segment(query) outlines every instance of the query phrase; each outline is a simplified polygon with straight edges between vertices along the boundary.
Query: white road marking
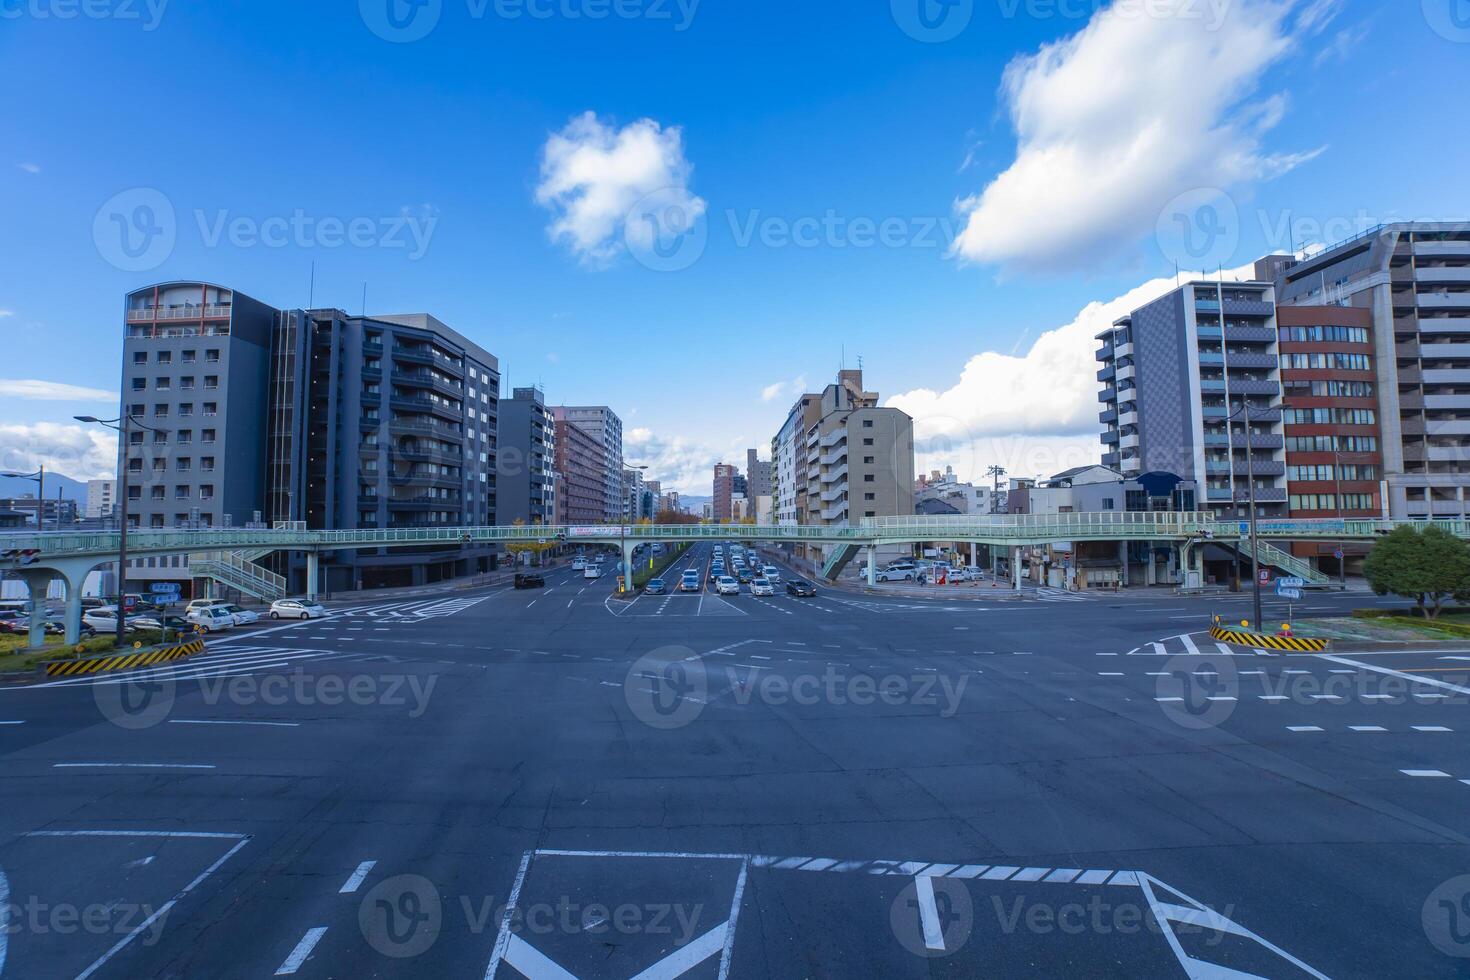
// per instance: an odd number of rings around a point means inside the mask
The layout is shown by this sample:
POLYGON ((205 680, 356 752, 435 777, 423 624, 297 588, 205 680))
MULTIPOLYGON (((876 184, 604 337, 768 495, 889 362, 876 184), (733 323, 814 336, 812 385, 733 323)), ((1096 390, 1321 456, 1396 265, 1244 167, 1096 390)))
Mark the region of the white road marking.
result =
POLYGON ((1287 726, 1287 730, 1293 732, 1320 732, 1324 730, 1319 726, 1287 726))
POLYGON ((1364 725, 1366 726, 1349 726, 1349 730, 1357 732, 1387 732, 1386 728, 1379 726, 1364 725))
POLYGON ((1450 778, 1450 774, 1439 770, 1401 769, 1402 774, 1414 777, 1425 777, 1450 778))
POLYGON ((1450 732, 1453 730, 1444 726, 1417 726, 1411 726, 1415 731, 1424 732, 1450 732))
POLYGON ((202 769, 211 770, 217 768, 213 765, 209 764, 140 763, 123 763, 86 762, 82 763, 55 763, 51 768, 128 768, 151 769, 183 769, 198 770, 202 769))
POLYGON ((376 863, 375 859, 361 862, 359 865, 339 890, 339 894, 349 894, 355 892, 365 879, 376 863))
POLYGON ((276 976, 295 974, 308 958, 327 930, 327 927, 313 927, 307 931, 283 964, 275 972, 276 976))
POLYGON ((915 888, 918 900, 920 919, 926 948, 937 951, 944 951, 944 941, 937 910, 931 877, 922 875, 915 878, 915 888))
POLYGON ((0 720, 0 726, 13 726, 22 725, 26 723, 24 720, 0 720))
POLYGON ((299 722, 285 722, 233 720, 181 719, 170 719, 169 724, 196 725, 254 726, 265 727, 299 727, 299 722))
POLYGON ((1190 655, 1200 655, 1200 651, 1187 633, 1178 637, 1190 655))
POLYGON ((1388 668, 1363 663, 1334 655, 1323 655, 1324 659, 1346 666, 1376 672, 1425 685, 1462 694, 1470 695, 1470 688, 1457 685, 1433 678, 1418 677, 1388 668))

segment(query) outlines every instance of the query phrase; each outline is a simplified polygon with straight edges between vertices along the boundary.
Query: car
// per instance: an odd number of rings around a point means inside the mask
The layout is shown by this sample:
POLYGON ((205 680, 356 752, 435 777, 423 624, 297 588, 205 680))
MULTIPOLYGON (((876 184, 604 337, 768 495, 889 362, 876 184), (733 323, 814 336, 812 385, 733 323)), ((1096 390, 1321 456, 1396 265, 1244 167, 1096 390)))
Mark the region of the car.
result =
POLYGON ((801 579, 793 579, 786 582, 786 590, 789 595, 800 597, 811 597, 816 595, 816 588, 810 583, 801 579))
POLYGON ((580 571, 586 568, 588 563, 586 559, 582 557, 577 557, 572 560, 571 567, 574 570, 580 571))
MULTIPOLYGON (((83 616, 83 625, 99 633, 115 633, 117 629, 117 611, 116 606, 103 606, 85 612, 83 616)), ((137 616, 127 616, 126 621, 126 629, 133 631, 137 630, 137 616)))
POLYGON ((252 610, 246 609, 235 604, 224 604, 219 607, 223 609, 233 617, 235 625, 247 625, 256 623, 259 619, 259 614, 252 610))
POLYGON ((186 615, 189 611, 200 608, 217 605, 223 605, 228 604, 228 600, 217 598, 200 598, 191 600, 186 606, 184 611, 186 615))
POLYGON ((912 565, 881 569, 876 576, 878 582, 899 581, 913 581, 917 575, 912 565))
POLYGON ((195 608, 186 612, 185 620, 204 632, 212 632, 231 629, 236 625, 234 617, 225 605, 215 605, 195 608))
POLYGON ((740 592, 740 586, 736 579, 729 576, 722 576, 717 581, 716 585, 718 594, 723 595, 733 594, 737 596, 740 592))
POLYGON ((593 580, 600 578, 603 573, 601 566, 597 564, 590 564, 585 567, 583 574, 584 579, 593 580))
POLYGON ((700 588, 700 580, 698 572, 692 569, 685 571, 682 575, 680 585, 680 591, 687 592, 697 592, 700 588))
POLYGON ((667 586, 664 580, 660 578, 651 578, 645 585, 644 590, 647 594, 660 595, 667 593, 667 586))
POLYGON ((545 581, 543 575, 537 572, 522 572, 514 574, 513 589, 541 588, 545 586, 545 581))
POLYGON ((138 617, 129 624, 139 629, 165 631, 184 632, 191 630, 193 625, 182 617, 173 615, 150 615, 138 617))
POLYGON ((754 596, 774 596, 774 587, 768 579, 762 577, 754 579, 751 583, 751 594, 754 596))
POLYGON ((771 565, 766 565, 761 570, 764 577, 773 583, 779 583, 781 580, 779 569, 771 565))
POLYGON ((326 617, 326 609, 315 601, 302 598, 290 598, 277 600, 271 604, 270 615, 272 619, 291 618, 306 620, 326 617))
POLYGON ((26 632, 29 628, 29 615, 19 610, 11 609, 0 610, 0 633, 17 633, 26 632))
POLYGON ((736 571, 735 576, 740 583, 745 584, 751 583, 755 577, 753 573, 746 567, 740 566, 736 571))

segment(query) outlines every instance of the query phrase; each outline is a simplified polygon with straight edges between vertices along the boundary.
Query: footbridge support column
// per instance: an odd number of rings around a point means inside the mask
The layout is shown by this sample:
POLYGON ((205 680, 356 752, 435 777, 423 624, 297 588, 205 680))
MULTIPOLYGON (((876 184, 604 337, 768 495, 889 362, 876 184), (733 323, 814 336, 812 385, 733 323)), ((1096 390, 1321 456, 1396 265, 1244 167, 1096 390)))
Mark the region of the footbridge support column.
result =
POLYGON ((320 572, 319 563, 319 552, 309 550, 306 554, 306 597, 308 601, 315 601, 318 593, 320 572))
POLYGON ((877 584, 876 573, 876 552, 877 548, 876 544, 870 544, 866 546, 866 578, 868 586, 872 587, 877 584))
POLYGON ((629 542, 625 541, 622 545, 623 575, 623 592, 628 595, 633 592, 634 573, 633 558, 636 542, 629 542))
POLYGON ((1021 589, 1022 574, 1021 571, 1021 560, 1022 548, 1014 545, 1011 549, 1011 567, 1013 584, 1013 588, 1017 590, 1021 589))
POLYGON ((87 576, 96 565, 92 559, 63 560, 50 567, 22 570, 19 575, 27 584, 32 604, 29 625, 28 644, 32 649, 44 646, 46 617, 46 600, 51 580, 60 577, 64 586, 63 640, 70 647, 80 642, 82 625, 82 589, 87 576))

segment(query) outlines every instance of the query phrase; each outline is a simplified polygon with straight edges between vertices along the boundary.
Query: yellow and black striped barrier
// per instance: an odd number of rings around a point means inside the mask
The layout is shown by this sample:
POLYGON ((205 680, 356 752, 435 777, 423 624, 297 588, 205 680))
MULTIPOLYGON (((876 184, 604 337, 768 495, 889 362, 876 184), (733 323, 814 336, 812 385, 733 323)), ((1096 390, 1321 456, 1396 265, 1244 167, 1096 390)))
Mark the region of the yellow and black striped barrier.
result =
POLYGON ((197 638, 184 643, 145 652, 69 661, 49 662, 46 666, 46 676, 77 676, 160 664, 185 658, 203 651, 205 646, 202 638, 197 638))
POLYGON ((1221 642, 1257 648, 1295 651, 1300 652, 1325 652, 1328 647, 1329 641, 1325 639, 1275 635, 1258 634, 1235 629, 1228 629, 1215 626, 1210 631, 1211 638, 1221 642))

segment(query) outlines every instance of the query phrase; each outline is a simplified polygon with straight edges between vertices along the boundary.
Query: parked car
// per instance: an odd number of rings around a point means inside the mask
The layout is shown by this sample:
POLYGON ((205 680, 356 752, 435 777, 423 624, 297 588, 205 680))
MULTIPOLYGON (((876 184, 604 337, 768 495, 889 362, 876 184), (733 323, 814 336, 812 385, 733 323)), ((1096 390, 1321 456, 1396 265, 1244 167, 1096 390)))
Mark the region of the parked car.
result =
POLYGON ((763 596, 769 597, 774 595, 774 587, 768 579, 764 578, 755 578, 751 584, 751 594, 758 597, 763 596))
POLYGON ((224 605, 228 604, 228 600, 217 598, 198 598, 190 601, 186 606, 184 611, 186 616, 189 611, 194 609, 217 605, 224 605))
POLYGON ((513 587, 517 589, 540 588, 545 586, 545 581, 543 575, 536 572, 521 572, 514 575, 513 587))
POLYGON ((878 572, 876 577, 879 582, 898 581, 913 581, 916 576, 915 566, 911 563, 900 563, 900 564, 883 569, 878 572))
POLYGON ((260 615, 254 611, 234 604, 224 604, 219 607, 225 610, 233 617, 235 625, 245 625, 257 623, 260 615))
POLYGON ((786 590, 789 595, 800 597, 812 597, 816 595, 816 588, 810 583, 801 579, 793 579, 786 582, 786 590))
POLYGON ((718 594, 723 595, 727 595, 731 594, 738 595, 740 592, 740 587, 738 582, 735 578, 728 576, 722 576, 717 581, 716 586, 718 594))
POLYGON ((26 632, 29 627, 29 615, 19 610, 11 609, 0 610, 0 633, 19 633, 26 632))
POLYGON ((145 615, 131 621, 131 625, 139 629, 164 631, 168 630, 179 632, 186 632, 191 630, 193 625, 182 617, 173 615, 145 615))
POLYGON ((234 617, 225 605, 199 607, 186 612, 185 620, 204 632, 212 632, 232 629, 236 625, 234 617))
POLYGON ((660 578, 653 578, 646 583, 644 589, 647 594, 660 595, 667 593, 667 587, 665 581, 660 578))
POLYGON ((292 618, 305 620, 326 617, 326 609, 317 602, 298 598, 279 599, 271 604, 270 615, 272 619, 292 618))
MULTIPOLYGON (((117 628, 117 606, 104 606, 83 612, 83 624, 99 633, 115 633, 117 628)), ((135 631, 139 628, 137 624, 138 616, 127 616, 125 628, 130 631, 135 631)))

